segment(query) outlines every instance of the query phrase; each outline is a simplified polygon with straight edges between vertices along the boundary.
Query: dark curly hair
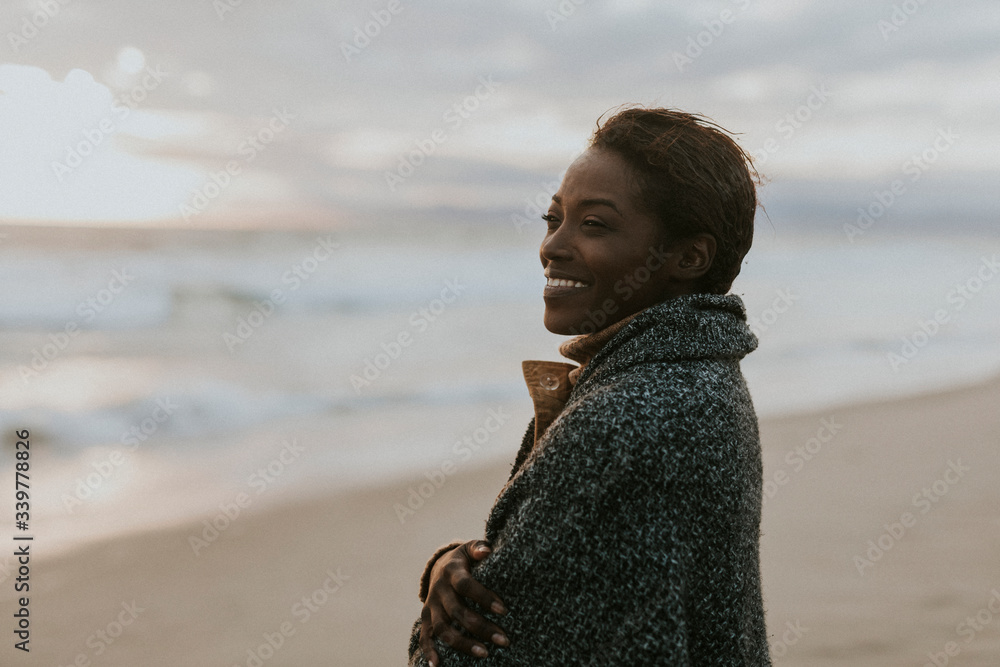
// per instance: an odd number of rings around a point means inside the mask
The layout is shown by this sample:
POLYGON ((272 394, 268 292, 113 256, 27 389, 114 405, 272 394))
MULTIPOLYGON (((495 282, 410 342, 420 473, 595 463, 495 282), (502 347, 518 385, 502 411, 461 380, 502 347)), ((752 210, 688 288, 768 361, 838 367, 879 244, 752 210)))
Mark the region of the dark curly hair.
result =
POLYGON ((590 147, 612 151, 629 163, 641 207, 662 222, 668 238, 674 240, 700 233, 710 233, 716 239, 717 249, 712 265, 695 288, 700 292, 726 294, 740 270, 742 261, 752 243, 754 218, 757 206, 756 187, 761 182, 749 154, 737 144, 726 130, 704 116, 666 108, 628 108, 619 111, 598 126, 590 142, 590 147))

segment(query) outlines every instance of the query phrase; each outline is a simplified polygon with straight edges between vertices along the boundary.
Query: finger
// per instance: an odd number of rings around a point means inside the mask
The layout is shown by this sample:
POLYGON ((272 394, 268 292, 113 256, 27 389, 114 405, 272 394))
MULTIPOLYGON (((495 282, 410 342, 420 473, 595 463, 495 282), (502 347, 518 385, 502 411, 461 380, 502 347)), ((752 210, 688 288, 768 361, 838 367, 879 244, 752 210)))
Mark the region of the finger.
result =
POLYGON ((421 622, 419 640, 419 644, 422 652, 430 667, 438 667, 438 657, 431 632, 431 617, 429 609, 425 607, 421 614, 421 622))
POLYGON ((421 612, 421 647, 434 652, 433 638, 437 638, 454 649, 475 657, 485 657, 489 654, 484 642, 491 641, 502 646, 510 645, 507 638, 501 629, 467 608, 464 600, 458 597, 453 590, 445 588, 436 592, 434 601, 427 604, 421 612), (473 632, 473 636, 466 635, 462 630, 473 632), (483 643, 474 640, 477 636, 483 643), (428 638, 424 643, 425 633, 428 638))
POLYGON ((476 657, 488 657, 488 652, 485 645, 464 634, 450 623, 442 620, 437 620, 432 626, 432 631, 435 637, 459 652, 476 657))
POLYGON ((454 620, 471 635, 485 643, 491 642, 501 646, 509 646, 509 640, 501 628, 475 612, 466 607, 455 613, 454 620))
POLYGON ((488 589, 480 583, 473 577, 465 573, 460 573, 455 576, 452 582, 453 587, 460 595, 473 601, 479 605, 482 609, 488 609, 497 614, 505 614, 506 610, 500 597, 488 589))
MULTIPOLYGON (((506 609, 501 599, 494 593, 483 586, 477 581, 471 577, 466 577, 465 590, 459 590, 461 594, 473 600, 483 608, 498 614, 506 614, 506 609)), ((488 541, 473 541, 465 544, 462 548, 470 559, 481 560, 492 553, 492 548, 488 541)), ((454 578, 453 585, 458 591, 459 580, 454 578)), ((459 573, 460 577, 465 573, 459 573)))
POLYGON ((440 602, 444 608, 444 612, 449 618, 472 636, 486 642, 492 642, 506 647, 509 643, 504 630, 467 606, 464 599, 450 593, 442 593, 440 602))
POLYGON ((468 551, 471 557, 476 560, 481 560, 483 559, 492 553, 492 548, 488 541, 476 541, 468 551))
POLYGON ((482 540, 473 540, 461 545, 456 551, 460 554, 464 555, 470 562, 481 560, 492 553, 492 548, 488 541, 482 540))

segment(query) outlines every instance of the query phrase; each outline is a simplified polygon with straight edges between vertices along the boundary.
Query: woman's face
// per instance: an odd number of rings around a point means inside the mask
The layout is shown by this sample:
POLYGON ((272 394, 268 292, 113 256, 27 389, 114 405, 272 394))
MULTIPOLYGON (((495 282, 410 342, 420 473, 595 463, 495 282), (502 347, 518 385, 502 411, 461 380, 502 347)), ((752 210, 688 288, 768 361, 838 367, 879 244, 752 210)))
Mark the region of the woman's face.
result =
POLYGON ((544 325, 549 331, 559 334, 585 334, 599 330, 627 316, 680 293, 665 267, 671 254, 660 222, 638 208, 636 190, 629 181, 629 166, 614 152, 590 148, 571 164, 552 200, 546 219, 548 227, 539 251, 547 282, 543 295, 545 303, 544 325))

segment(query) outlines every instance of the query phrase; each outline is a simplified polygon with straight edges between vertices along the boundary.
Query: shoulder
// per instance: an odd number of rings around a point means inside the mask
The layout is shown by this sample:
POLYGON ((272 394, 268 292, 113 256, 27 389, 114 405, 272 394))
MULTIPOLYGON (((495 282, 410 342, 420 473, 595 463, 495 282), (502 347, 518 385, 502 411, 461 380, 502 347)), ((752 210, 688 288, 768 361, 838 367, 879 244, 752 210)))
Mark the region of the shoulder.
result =
POLYGON ((725 468, 753 461, 760 446, 756 415, 742 376, 734 365, 712 359, 665 363, 655 362, 636 365, 624 372, 603 374, 600 382, 594 381, 574 394, 563 412, 546 433, 546 448, 554 453, 565 450, 607 466, 651 466, 665 473, 683 468, 690 472, 698 469, 725 468))
POLYGON ((727 417, 754 412, 745 380, 736 363, 730 360, 701 359, 666 362, 648 362, 637 364, 595 377, 572 393, 563 416, 574 420, 591 422, 595 429, 613 422, 618 427, 643 429, 654 423, 674 428, 711 418, 715 424, 724 425, 727 417))

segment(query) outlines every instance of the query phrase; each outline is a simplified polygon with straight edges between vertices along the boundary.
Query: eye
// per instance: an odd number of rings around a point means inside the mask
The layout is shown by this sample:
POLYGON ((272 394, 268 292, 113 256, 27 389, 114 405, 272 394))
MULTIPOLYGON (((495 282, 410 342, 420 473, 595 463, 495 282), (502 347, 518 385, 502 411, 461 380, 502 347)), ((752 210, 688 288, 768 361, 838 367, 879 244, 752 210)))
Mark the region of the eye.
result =
POLYGON ((587 218, 582 221, 582 226, 606 228, 607 227, 600 219, 587 218))
POLYGON ((556 226, 561 222, 557 217, 551 214, 546 214, 541 216, 541 219, 547 223, 548 223, 549 228, 556 226))

